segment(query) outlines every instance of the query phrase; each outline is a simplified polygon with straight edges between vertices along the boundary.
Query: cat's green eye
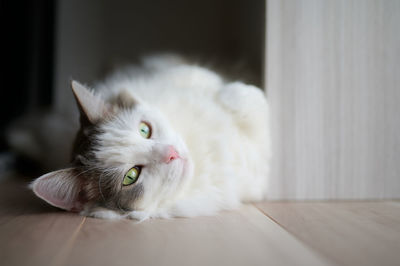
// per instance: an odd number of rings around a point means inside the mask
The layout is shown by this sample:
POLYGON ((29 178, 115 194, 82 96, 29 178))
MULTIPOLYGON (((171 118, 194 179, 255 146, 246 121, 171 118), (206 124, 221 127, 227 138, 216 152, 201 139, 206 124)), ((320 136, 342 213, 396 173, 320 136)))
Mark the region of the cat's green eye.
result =
POLYGON ((142 137, 147 139, 151 137, 151 129, 150 125, 145 122, 141 122, 139 125, 139 130, 140 134, 142 137))
POLYGON ((123 186, 127 186, 132 184, 136 182, 138 179, 141 171, 141 167, 137 166, 133 166, 125 175, 123 181, 123 186))

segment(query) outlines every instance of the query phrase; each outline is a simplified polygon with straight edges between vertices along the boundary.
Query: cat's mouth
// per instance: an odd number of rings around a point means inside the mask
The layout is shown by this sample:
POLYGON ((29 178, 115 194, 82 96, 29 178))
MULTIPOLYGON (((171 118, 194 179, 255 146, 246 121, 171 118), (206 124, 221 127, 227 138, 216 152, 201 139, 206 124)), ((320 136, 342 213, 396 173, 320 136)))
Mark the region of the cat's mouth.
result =
POLYGON ((180 145, 174 146, 170 145, 169 147, 168 156, 168 161, 167 166, 169 166, 176 178, 180 179, 182 181, 186 180, 191 177, 193 170, 193 164, 186 147, 180 145))
POLYGON ((171 157, 166 165, 168 167, 178 176, 178 175, 182 178, 188 174, 188 168, 190 168, 190 162, 184 154, 176 152, 177 153, 172 154, 171 157), (178 173, 179 171, 179 175, 178 173))
POLYGON ((178 161, 181 165, 182 169, 182 173, 181 174, 182 178, 187 178, 192 176, 193 168, 193 164, 191 159, 187 157, 180 157, 178 160, 178 161))

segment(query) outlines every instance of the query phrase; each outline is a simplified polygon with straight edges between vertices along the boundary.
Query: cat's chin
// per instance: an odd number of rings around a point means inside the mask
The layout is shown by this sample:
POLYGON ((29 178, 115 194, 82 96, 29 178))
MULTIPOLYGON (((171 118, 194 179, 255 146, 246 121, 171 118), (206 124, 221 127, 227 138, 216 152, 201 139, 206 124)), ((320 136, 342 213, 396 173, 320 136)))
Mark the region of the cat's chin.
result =
POLYGON ((181 184, 179 183, 184 183, 187 178, 190 177, 190 163, 187 159, 181 158, 176 158, 166 166, 168 169, 168 179, 178 181, 179 186, 181 184))
POLYGON ((176 183, 172 186, 174 187, 173 192, 174 190, 173 195, 166 196, 171 199, 177 197, 186 191, 188 185, 193 177, 193 173, 194 165, 192 159, 189 157, 183 158, 185 157, 181 157, 179 158, 170 163, 171 170, 175 173, 171 175, 170 178, 174 180, 171 184, 176 183))

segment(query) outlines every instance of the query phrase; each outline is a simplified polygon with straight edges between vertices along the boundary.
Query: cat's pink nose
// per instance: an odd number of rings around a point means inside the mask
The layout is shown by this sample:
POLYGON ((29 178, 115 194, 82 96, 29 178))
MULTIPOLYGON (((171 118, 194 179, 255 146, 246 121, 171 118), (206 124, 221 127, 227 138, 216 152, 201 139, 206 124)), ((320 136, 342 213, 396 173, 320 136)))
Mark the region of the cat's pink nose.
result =
POLYGON ((179 154, 178 153, 174 148, 173 146, 168 146, 168 148, 166 156, 164 158, 164 163, 169 163, 174 160, 178 158, 179 158, 179 154))

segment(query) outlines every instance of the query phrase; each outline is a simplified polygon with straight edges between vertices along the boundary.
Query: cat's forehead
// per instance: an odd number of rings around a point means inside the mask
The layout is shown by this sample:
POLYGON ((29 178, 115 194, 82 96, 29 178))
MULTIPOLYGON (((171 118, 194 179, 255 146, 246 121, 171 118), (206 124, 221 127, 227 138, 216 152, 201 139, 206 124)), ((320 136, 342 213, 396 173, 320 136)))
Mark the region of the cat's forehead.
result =
POLYGON ((116 113, 112 118, 105 121, 99 125, 100 132, 104 132, 104 137, 127 138, 133 141, 140 140, 138 133, 138 127, 141 122, 146 122, 150 127, 152 131, 157 138, 161 138, 168 137, 169 133, 172 133, 173 131, 166 118, 161 111, 154 107, 146 104, 140 104, 135 106, 135 108, 123 109, 116 113))
POLYGON ((105 120, 100 126, 103 130, 118 129, 125 129, 132 128, 132 129, 136 128, 140 121, 146 121, 151 124, 163 126, 167 126, 165 122, 166 119, 158 109, 152 106, 145 104, 139 104, 132 108, 122 109, 117 112, 113 115, 111 119, 105 120))
POLYGON ((127 116, 123 119, 119 118, 105 124, 100 127, 100 132, 97 136, 97 146, 93 148, 97 160, 104 165, 112 167, 120 165, 122 167, 127 164, 126 168, 137 159, 142 154, 148 153, 151 149, 150 143, 146 143, 139 133, 138 125, 141 121, 134 117, 129 120, 127 116))
POLYGON ((133 164, 140 164, 144 160, 149 159, 154 142, 143 138, 139 131, 139 124, 144 121, 149 124, 153 135, 157 138, 164 135, 167 130, 165 128, 165 124, 156 111, 143 107, 139 107, 137 108, 123 110, 108 120, 100 124, 97 136, 97 146, 94 148, 96 157, 99 162, 111 167, 119 166, 124 167, 128 167, 133 164))

